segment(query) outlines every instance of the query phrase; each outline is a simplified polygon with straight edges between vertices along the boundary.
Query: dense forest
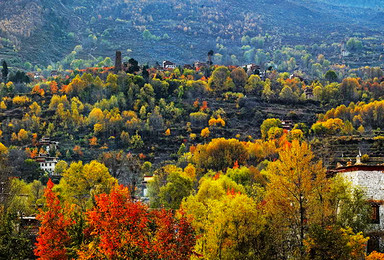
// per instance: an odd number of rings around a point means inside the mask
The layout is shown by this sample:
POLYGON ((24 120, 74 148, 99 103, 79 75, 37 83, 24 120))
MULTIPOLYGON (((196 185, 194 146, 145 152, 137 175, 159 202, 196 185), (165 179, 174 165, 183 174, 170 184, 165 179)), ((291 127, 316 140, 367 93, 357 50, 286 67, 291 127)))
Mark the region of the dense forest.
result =
POLYGON ((284 259, 309 259, 367 260, 384 259, 382 177, 375 178, 384 171, 384 17, 384 0, 280 0, 276 1, 256 0, 144 0, 0 0, 0 180, 0 259, 284 259), (358 178, 351 171, 362 173, 368 186, 355 185, 358 178), (373 192, 367 189, 375 182, 373 192))
POLYGON ((315 70, 319 63, 315 60, 320 53, 333 64, 345 64, 354 68, 364 66, 382 66, 383 43, 383 18, 382 1, 295 1, 291 0, 269 1, 264 0, 252 1, 247 0, 235 1, 202 0, 174 1, 152 0, 148 1, 106 0, 101 1, 87 0, 27 0, 3 0, 0 4, 1 11, 0 18, 0 58, 9 60, 13 66, 29 70, 50 66, 57 70, 61 64, 64 68, 81 69, 95 65, 107 57, 112 57, 117 49, 123 50, 123 56, 139 58, 143 62, 154 63, 168 58, 181 65, 205 59, 205 51, 211 49, 215 51, 215 60, 217 64, 240 65, 251 62, 262 65, 274 66, 279 72, 299 70, 315 70), (76 45, 81 45, 82 49, 73 51, 76 45))
MULTIPOLYGON (((262 71, 233 66, 178 67, 174 69, 141 66, 133 58, 122 67, 92 67, 80 70, 42 71, 40 75, 12 70, 3 62, 0 90, 1 142, 0 146, 1 198, 0 255, 12 259, 39 258, 120 259, 359 259, 366 256, 370 210, 362 189, 353 186, 339 176, 330 175, 327 170, 335 168, 337 162, 354 157, 361 151, 364 163, 373 164, 383 160, 384 73, 379 67, 351 69, 341 65, 325 72, 315 81, 285 72, 280 73, 272 68, 262 71), (44 172, 37 161, 42 156, 59 158, 54 172, 44 172), (41 145, 43 138, 59 143, 50 149, 41 145), (39 229, 24 220, 35 217, 40 223, 39 229)), ((366 259, 379 259, 380 253, 374 252, 366 259)))

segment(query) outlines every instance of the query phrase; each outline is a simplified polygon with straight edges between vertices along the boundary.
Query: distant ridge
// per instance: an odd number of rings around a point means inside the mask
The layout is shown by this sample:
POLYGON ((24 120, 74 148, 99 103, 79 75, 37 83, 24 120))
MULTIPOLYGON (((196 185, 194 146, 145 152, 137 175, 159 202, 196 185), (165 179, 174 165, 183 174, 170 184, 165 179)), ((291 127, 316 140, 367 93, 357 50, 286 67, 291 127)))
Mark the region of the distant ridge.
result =
POLYGON ((129 50, 122 55, 138 58, 141 62, 152 62, 170 59, 178 64, 191 63, 198 60, 204 60, 207 51, 211 49, 224 55, 224 60, 228 60, 231 55, 236 55, 241 63, 243 54, 241 38, 245 35, 252 37, 260 35, 268 35, 270 42, 263 47, 267 52, 286 45, 306 45, 338 42, 357 33, 380 34, 384 26, 382 19, 382 11, 379 7, 384 7, 384 0, 365 1, 361 0, 350 1, 344 0, 339 1, 321 0, 314 1, 302 0, 257 1, 245 0, 187 0, 183 1, 169 0, 150 0, 144 1, 118 0, 1 0, 0 5, 0 59, 11 59, 13 64, 29 61, 33 64, 49 65, 61 60, 72 51, 76 45, 83 45, 82 58, 113 56, 116 49, 129 50))

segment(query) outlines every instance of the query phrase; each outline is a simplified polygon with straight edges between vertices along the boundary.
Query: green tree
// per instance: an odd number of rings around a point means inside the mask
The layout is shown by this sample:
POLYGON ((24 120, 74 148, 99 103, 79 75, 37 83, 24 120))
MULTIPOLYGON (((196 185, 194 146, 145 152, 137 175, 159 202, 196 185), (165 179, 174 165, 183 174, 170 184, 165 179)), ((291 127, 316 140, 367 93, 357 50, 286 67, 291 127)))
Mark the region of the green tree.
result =
POLYGON ((227 91, 234 88, 234 84, 232 80, 229 76, 230 76, 230 72, 227 67, 223 66, 218 66, 213 72, 211 77, 210 78, 208 83, 210 88, 214 90, 214 91, 221 92, 227 91))
POLYGON ((246 73, 243 68, 239 67, 235 68, 237 69, 232 70, 232 71, 230 74, 231 77, 237 89, 237 90, 241 91, 243 90, 248 78, 246 73))
POLYGON ((298 95, 294 92, 292 90, 289 86, 284 86, 279 95, 280 99, 286 102, 297 102, 298 98, 298 95))
POLYGON ((337 82, 338 81, 338 77, 335 71, 332 70, 328 70, 324 76, 325 79, 331 83, 333 82, 337 82))
POLYGON ((268 131, 273 127, 283 128, 282 127, 282 121, 281 123, 280 119, 273 118, 269 118, 269 119, 264 120, 261 126, 260 127, 261 134, 263 139, 266 139, 268 136, 268 131))
POLYGON ((346 44, 347 50, 352 52, 356 52, 360 51, 363 47, 363 45, 361 41, 355 38, 350 38, 347 42, 346 44))
POLYGON ((8 68, 8 66, 5 60, 2 63, 2 68, 1 73, 2 71, 2 76, 3 82, 5 82, 6 84, 7 80, 9 71, 8 68))
POLYGON ((251 75, 248 79, 244 89, 245 89, 246 93, 255 95, 260 98, 264 87, 264 83, 260 78, 258 75, 251 75))
POLYGON ((161 205, 167 208, 175 209, 179 209, 181 204, 182 200, 190 195, 192 191, 193 185, 192 180, 188 178, 181 175, 180 172, 171 172, 167 178, 167 184, 161 187, 158 195, 161 205))

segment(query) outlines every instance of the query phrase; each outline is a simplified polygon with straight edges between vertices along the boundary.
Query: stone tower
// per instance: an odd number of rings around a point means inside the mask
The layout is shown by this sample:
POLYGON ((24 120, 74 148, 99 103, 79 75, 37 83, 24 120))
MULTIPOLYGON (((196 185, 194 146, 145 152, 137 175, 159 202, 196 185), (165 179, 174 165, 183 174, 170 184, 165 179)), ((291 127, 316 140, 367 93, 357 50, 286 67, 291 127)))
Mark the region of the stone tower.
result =
POLYGON ((115 73, 116 73, 122 70, 122 56, 121 51, 116 51, 115 64, 115 73))

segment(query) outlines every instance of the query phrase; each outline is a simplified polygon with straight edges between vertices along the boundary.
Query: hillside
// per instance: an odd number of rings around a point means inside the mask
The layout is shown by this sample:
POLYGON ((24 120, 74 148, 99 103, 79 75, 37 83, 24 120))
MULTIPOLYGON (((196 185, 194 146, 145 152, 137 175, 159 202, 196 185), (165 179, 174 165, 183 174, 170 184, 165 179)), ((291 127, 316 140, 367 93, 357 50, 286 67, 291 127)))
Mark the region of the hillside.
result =
POLYGON ((345 61, 353 66, 362 66, 368 61, 372 65, 380 65, 379 56, 382 50, 382 9, 376 8, 382 1, 374 1, 370 4, 358 4, 366 1, 356 1, 355 5, 347 1, 294 1, 290 0, 268 1, 261 0, 255 1, 243 0, 239 1, 209 0, 168 1, 162 0, 137 1, 109 0, 98 1, 88 0, 35 0, 31 1, 21 0, 5 0, 0 3, 1 12, 0 17, 0 59, 9 59, 14 66, 22 67, 27 60, 34 65, 53 65, 67 56, 76 45, 81 45, 83 50, 76 59, 94 59, 99 56, 113 56, 116 49, 123 50, 123 56, 139 58, 142 63, 160 61, 169 59, 180 64, 189 63, 199 60, 205 61, 207 51, 211 49, 217 53, 215 62, 227 64, 254 62, 253 54, 248 49, 261 50, 276 63, 280 60, 275 51, 282 50, 286 46, 304 48, 310 55, 327 54, 328 59, 335 63, 339 63, 340 43, 351 37, 357 37, 363 41, 362 58, 351 57, 345 61), (372 50, 381 50, 372 55, 372 50))

